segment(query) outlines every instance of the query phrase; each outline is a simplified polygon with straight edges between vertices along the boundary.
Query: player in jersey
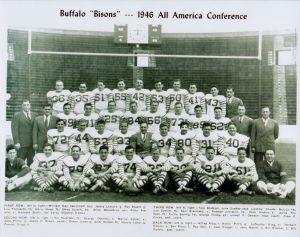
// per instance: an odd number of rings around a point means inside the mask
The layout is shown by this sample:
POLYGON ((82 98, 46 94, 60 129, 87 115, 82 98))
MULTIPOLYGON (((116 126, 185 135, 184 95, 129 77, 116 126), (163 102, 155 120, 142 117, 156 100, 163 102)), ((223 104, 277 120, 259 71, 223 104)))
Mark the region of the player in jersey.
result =
POLYGON ((184 121, 188 121, 189 117, 189 115, 185 113, 184 109, 183 111, 183 106, 181 102, 176 102, 175 105, 175 110, 174 112, 170 112, 166 114, 163 120, 163 122, 167 122, 168 123, 170 132, 179 133, 180 131, 180 124, 184 121))
POLYGON ((50 144, 54 147, 54 151, 64 153, 62 154, 67 155, 69 154, 70 142, 72 136, 74 132, 74 130, 69 128, 65 128, 64 125, 64 120, 60 119, 58 119, 56 123, 56 129, 52 129, 48 130, 47 135, 49 145, 50 144))
POLYGON ((195 135, 193 132, 189 131, 189 124, 187 121, 183 121, 180 125, 180 133, 174 133, 170 149, 170 156, 174 156, 176 151, 174 150, 179 147, 184 149, 186 155, 192 155, 192 149, 193 151, 192 143, 193 145, 192 140, 194 139, 195 135))
POLYGON ((94 154, 90 158, 88 162, 84 168, 84 172, 85 176, 89 178, 91 181, 93 185, 89 190, 91 192, 95 192, 98 188, 103 191, 110 191, 109 182, 111 181, 112 175, 112 174, 116 173, 118 169, 118 165, 116 161, 114 156, 108 153, 108 149, 109 150, 107 146, 101 146, 99 149, 99 155, 94 154))
POLYGON ((161 123, 159 127, 159 132, 154 132, 152 136, 152 141, 156 146, 160 148, 161 155, 167 157, 169 156, 169 152, 173 137, 173 134, 168 132, 168 124, 165 123, 161 123))
POLYGON ((58 114, 63 112, 63 105, 71 100, 71 92, 68 90, 64 90, 64 85, 62 81, 61 80, 57 80, 55 84, 55 89, 54 91, 50 91, 47 93, 47 97, 48 103, 52 105, 53 106, 53 110, 52 115, 56 116, 58 114))
POLYGON ((73 91, 71 95, 72 109, 76 115, 84 113, 84 107, 86 103, 90 103, 93 104, 94 95, 93 94, 91 91, 87 91, 87 87, 86 83, 81 83, 79 87, 79 91, 73 91))
MULTIPOLYGON (((185 96, 184 101, 185 109, 187 113, 191 115, 195 114, 195 106, 198 105, 202 107, 203 108, 205 108, 205 96, 203 92, 197 92, 197 88, 196 84, 190 84, 189 91, 189 93, 185 96)), ((205 113, 205 111, 202 112, 205 113)))
POLYGON ((30 167, 31 168, 31 172, 33 179, 37 184, 38 186, 37 191, 51 191, 53 190, 53 186, 58 182, 59 178, 62 174, 62 169, 61 164, 59 161, 63 158, 63 154, 59 152, 53 152, 53 149, 51 145, 51 144, 46 143, 43 149, 43 153, 36 153, 34 157, 33 162, 30 167))
POLYGON ((113 132, 119 128, 119 123, 120 119, 123 115, 123 112, 119 111, 116 111, 116 105, 115 101, 109 101, 108 104, 108 110, 107 110, 100 112, 99 117, 100 118, 106 121, 106 129, 107 129, 113 132))
POLYGON ((95 122, 99 117, 100 116, 96 113, 92 112, 93 110, 93 108, 92 103, 86 103, 84 106, 84 113, 77 116, 77 121, 83 119, 86 121, 87 125, 87 127, 95 127, 95 122))
POLYGON ((131 88, 127 90, 128 95, 127 102, 127 110, 129 110, 129 107, 130 101, 136 101, 138 106, 139 111, 144 111, 149 110, 150 104, 150 91, 147 89, 143 89, 143 81, 139 79, 136 80, 135 88, 131 88))
POLYGON ((152 148, 152 155, 144 158, 144 165, 142 165, 142 170, 147 176, 150 182, 153 187, 153 192, 154 194, 158 194, 160 192, 166 193, 168 191, 164 188, 164 184, 167 176, 167 171, 169 170, 168 159, 160 154, 160 150, 159 147, 154 147, 156 148, 152 148))
POLYGON ((227 130, 228 124, 232 121, 229 118, 225 117, 222 116, 222 108, 220 107, 215 107, 214 110, 214 117, 209 120, 209 121, 211 124, 211 126, 212 130, 217 132, 218 133, 222 131, 223 131, 227 130))
POLYGON ((81 152, 82 154, 86 154, 89 153, 90 146, 92 142, 92 138, 90 134, 92 131, 92 129, 86 127, 87 123, 87 121, 83 119, 81 119, 77 121, 77 129, 74 129, 72 136, 70 138, 70 147, 74 146, 75 145, 79 146, 81 148, 81 152))
POLYGON ((135 134, 135 132, 131 131, 128 130, 128 121, 125 119, 121 119, 120 121, 119 130, 114 131, 113 134, 113 153, 117 155, 124 155, 125 153, 125 147, 129 145, 130 143, 130 139, 133 134, 135 134))
POLYGON ((98 113, 99 113, 104 110, 107 110, 108 105, 108 101, 113 100, 111 90, 107 88, 105 88, 105 85, 103 81, 98 81, 98 88, 97 88, 92 91, 94 98, 94 104, 95 112, 98 113))
POLYGON ((128 193, 136 193, 141 192, 143 187, 147 182, 148 181, 147 176, 142 175, 142 171, 143 161, 139 156, 134 154, 134 148, 130 145, 125 148, 125 155, 123 155, 117 158, 118 168, 118 172, 114 174, 113 175, 112 177, 114 181, 121 191, 124 191, 128 193))
POLYGON ((196 105, 194 108, 194 115, 189 116, 188 121, 189 121, 191 130, 193 130, 197 135, 200 132, 202 132, 202 128, 204 123, 209 121, 210 118, 207 115, 203 114, 203 107, 200 105, 196 105))
POLYGON ((239 147, 237 152, 238 158, 236 159, 232 159, 228 162, 229 168, 228 175, 228 179, 238 188, 234 192, 235 195, 238 195, 242 193, 245 194, 252 195, 256 194, 252 191, 247 190, 252 184, 258 180, 258 175, 257 173, 255 164, 252 159, 246 157, 246 149, 243 147, 239 147))
POLYGON ((77 116, 72 112, 71 105, 70 103, 65 103, 63 106, 63 113, 59 113, 57 116, 58 118, 63 120, 64 122, 65 127, 70 128, 75 128, 76 126, 76 122, 77 116))
POLYGON ((148 125, 148 131, 153 133, 159 131, 159 126, 161 123, 162 119, 165 115, 165 113, 161 111, 158 110, 159 103, 155 100, 152 100, 150 103, 150 111, 146 111, 143 113, 141 113, 141 117, 147 121, 148 125))
POLYGON ((118 111, 125 112, 126 108, 126 103, 128 96, 127 91, 125 87, 126 87, 124 80, 120 79, 122 80, 119 80, 117 85, 118 89, 116 89, 112 90, 112 101, 113 99, 116 103, 116 110, 118 111))
POLYGON ((152 101, 154 100, 158 102, 158 111, 161 111, 162 113, 166 113, 167 109, 167 104, 170 104, 166 101, 169 99, 169 95, 168 92, 163 90, 164 85, 163 84, 161 81, 156 81, 155 84, 155 89, 150 92, 150 101, 152 101))
POLYGON ((199 155, 205 155, 207 147, 213 147, 215 151, 216 152, 217 152, 218 146, 218 141, 219 137, 214 133, 212 132, 211 128, 211 124, 207 122, 206 121, 203 125, 202 131, 198 133, 197 133, 192 141, 193 145, 192 143, 193 152, 192 150, 192 156, 195 157, 199 155))
POLYGON ((227 158, 223 156, 215 155, 215 151, 214 148, 210 146, 206 148, 206 152, 205 156, 198 156, 194 165, 196 177, 198 182, 202 186, 206 189, 208 194, 216 194, 220 192, 219 188, 224 182, 226 177, 227 167, 227 162, 228 162, 227 158))
POLYGON ((59 183, 60 183, 66 188, 72 191, 86 191, 91 184, 91 182, 85 175, 83 171, 89 159, 89 154, 85 155, 81 155, 81 151, 79 146, 75 145, 71 148, 71 155, 69 156, 64 157, 61 161, 62 168, 63 172, 63 177, 62 175, 59 179, 59 183))
POLYGON ((247 148, 247 146, 249 142, 249 138, 246 136, 239 133, 237 133, 236 125, 233 123, 229 123, 228 126, 228 131, 225 131, 219 134, 218 148, 218 152, 222 155, 227 157, 228 159, 237 158, 237 150, 240 146, 241 147, 247 148))
POLYGON ((226 99, 223 95, 219 95, 219 89, 218 91, 217 87, 213 86, 212 88, 211 86, 210 94, 206 94, 205 96, 205 100, 206 106, 207 115, 212 118, 214 117, 214 108, 216 107, 220 107, 222 110, 222 117, 225 117, 226 111, 226 99))
POLYGON ((177 147, 179 148, 176 148, 176 155, 174 156, 170 156, 168 160, 168 164, 170 168, 171 177, 174 181, 177 187, 176 192, 177 193, 181 193, 185 191, 188 192, 192 192, 193 190, 192 188, 188 188, 187 186, 190 182, 192 178, 192 172, 191 168, 193 163, 193 158, 190 156, 185 154, 185 150, 181 147, 177 147))
POLYGON ((106 129, 106 124, 105 120, 101 119, 98 119, 96 122, 96 129, 91 129, 90 135, 92 138, 90 145, 90 152, 93 154, 97 154, 99 151, 100 146, 104 145, 108 146, 109 150, 109 153, 112 153, 113 149, 113 133, 110 131, 106 129))
POLYGON ((137 132, 139 131, 139 127, 140 119, 141 115, 145 113, 144 112, 138 111, 138 105, 136 101, 131 101, 130 104, 130 110, 125 112, 123 116, 128 122, 129 128, 128 128, 130 131, 137 132))
POLYGON ((184 89, 181 89, 181 83, 180 79, 176 79, 173 83, 173 87, 172 89, 168 89, 167 92, 169 95, 169 99, 165 102, 167 102, 167 112, 174 112, 175 110, 175 104, 177 103, 181 103, 183 106, 185 103, 184 99, 188 92, 188 91, 184 89))

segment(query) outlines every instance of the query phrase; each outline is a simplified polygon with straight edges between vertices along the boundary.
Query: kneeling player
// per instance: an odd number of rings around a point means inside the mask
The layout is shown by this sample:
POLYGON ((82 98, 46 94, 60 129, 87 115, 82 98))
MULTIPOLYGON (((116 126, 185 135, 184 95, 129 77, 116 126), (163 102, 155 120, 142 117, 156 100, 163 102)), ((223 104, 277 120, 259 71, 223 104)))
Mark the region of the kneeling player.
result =
POLYGON ((192 188, 188 188, 187 186, 191 180, 192 176, 192 167, 193 159, 190 155, 185 155, 184 149, 180 147, 179 146, 176 150, 176 157, 169 157, 168 166, 169 164, 170 168, 171 176, 174 181, 178 187, 176 191, 176 193, 181 193, 184 191, 188 192, 192 192, 193 190, 192 188))
POLYGON ((201 156, 197 157, 194 167, 195 167, 196 176, 197 180, 201 185, 205 187, 209 195, 210 194, 216 194, 220 192, 219 187, 224 183, 226 176, 225 177, 226 169, 226 165, 228 161, 226 157, 217 155, 215 155, 215 151, 213 147, 209 146, 206 148, 206 152, 205 156, 201 156))
POLYGON ((86 191, 88 186, 92 183, 91 182, 87 177, 86 178, 83 172, 84 168, 88 161, 89 157, 89 155, 81 155, 81 149, 79 146, 75 145, 71 148, 71 156, 69 156, 65 157, 62 161, 63 176, 59 178, 59 182, 66 188, 72 191, 86 191))
POLYGON ((113 179, 116 184, 120 189, 120 191, 124 191, 128 193, 137 193, 142 191, 142 187, 146 184, 148 180, 147 176, 142 176, 141 173, 141 169, 143 165, 143 161, 139 156, 134 154, 134 148, 130 145, 125 148, 125 155, 121 156, 117 158, 118 168, 118 172, 113 175, 113 179))
POLYGON ((31 172, 33 179, 38 185, 39 187, 35 190, 40 191, 53 191, 53 185, 57 183, 60 176, 62 176, 62 171, 61 162, 58 161, 63 157, 63 154, 59 152, 53 152, 53 148, 52 148, 51 144, 45 144, 44 148, 43 149, 43 153, 37 153, 34 157, 33 163, 32 163, 30 167, 32 171, 31 172))
POLYGON ((229 168, 230 169, 228 175, 228 177, 238 189, 233 193, 236 195, 240 195, 238 194, 242 193, 250 195, 252 195, 256 194, 252 191, 247 190, 250 185, 258 180, 258 177, 256 169, 255 164, 252 160, 246 157, 246 150, 244 147, 240 147, 237 151, 238 158, 236 159, 232 159, 228 162, 229 168))
POLYGON ((147 175, 147 176, 154 188, 153 193, 155 194, 159 194, 157 193, 162 192, 166 193, 167 191, 163 186, 167 176, 167 171, 169 170, 168 159, 160 154, 160 149, 157 147, 153 148, 152 149, 152 156, 148 156, 144 158, 145 165, 143 166, 142 167, 142 171, 148 174, 147 175))
POLYGON ((107 186, 109 182, 111 179, 112 174, 117 172, 118 168, 118 165, 113 155, 109 154, 109 147, 104 145, 99 148, 99 155, 97 154, 93 154, 84 169, 84 172, 86 176, 90 178, 90 180, 95 184, 88 190, 91 192, 95 192, 98 188, 101 190, 106 191, 110 191, 110 187, 107 186))

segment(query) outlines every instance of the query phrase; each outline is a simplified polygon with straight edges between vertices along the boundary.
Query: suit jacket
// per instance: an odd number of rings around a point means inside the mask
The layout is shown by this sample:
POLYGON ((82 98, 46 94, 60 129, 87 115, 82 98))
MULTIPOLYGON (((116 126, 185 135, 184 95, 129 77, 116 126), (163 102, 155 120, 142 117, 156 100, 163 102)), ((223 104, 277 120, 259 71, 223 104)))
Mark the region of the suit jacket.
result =
POLYGON ((238 111, 237 113, 238 107, 239 105, 243 105, 243 104, 242 100, 236 97, 232 97, 231 103, 226 102, 226 117, 231 118, 234 116, 238 115, 238 111))
POLYGON ((253 120, 249 117, 248 116, 244 116, 242 121, 240 124, 239 117, 240 116, 235 116, 231 118, 231 121, 235 124, 237 128, 237 132, 247 136, 247 137, 251 137, 251 133, 253 120))
POLYGON ((260 118, 253 121, 252 129, 251 134, 251 146, 255 148, 256 152, 265 152, 265 151, 270 149, 275 150, 275 140, 278 138, 279 134, 279 128, 278 123, 274 120, 269 118, 267 125, 265 126, 263 121, 262 118, 260 118))
POLYGON ((31 119, 28 119, 23 112, 23 111, 14 114, 11 125, 12 132, 14 143, 15 144, 20 143, 21 147, 32 147, 32 138, 33 122, 37 114, 33 112, 30 112, 31 116, 31 119))
POLYGON ((44 115, 40 116, 39 116, 34 119, 33 128, 33 144, 38 144, 38 152, 42 152, 43 150, 44 145, 47 143, 47 131, 50 129, 55 129, 56 127, 56 122, 58 118, 59 117, 54 116, 50 116, 50 118, 48 128, 46 126, 44 120, 44 115))
POLYGON ((146 133, 146 137, 144 141, 142 138, 141 132, 139 132, 133 135, 132 136, 130 140, 130 144, 134 147, 136 154, 140 155, 143 159, 146 156, 151 155, 152 141, 152 133, 148 132, 146 133))

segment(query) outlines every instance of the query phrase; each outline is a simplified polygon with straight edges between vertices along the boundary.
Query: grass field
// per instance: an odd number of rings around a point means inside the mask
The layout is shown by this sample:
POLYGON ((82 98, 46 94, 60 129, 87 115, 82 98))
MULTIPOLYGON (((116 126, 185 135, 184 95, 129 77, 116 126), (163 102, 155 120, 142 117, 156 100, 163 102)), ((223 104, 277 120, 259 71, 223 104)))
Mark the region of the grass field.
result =
MULTIPOLYGON (((222 204, 246 204, 291 205, 295 205, 295 197, 285 199, 273 198, 262 195, 251 196, 241 195, 237 197, 228 192, 223 192, 216 196, 210 196, 198 191, 191 193, 177 195, 172 189, 166 194, 158 196, 152 195, 149 191, 135 196, 129 196, 123 193, 105 193, 101 192, 95 193, 80 193, 65 191, 59 191, 51 193, 43 193, 32 191, 27 187, 22 190, 6 193, 6 201, 57 201, 80 202, 142 202, 165 203, 199 203, 222 204)), ((295 161, 296 159, 296 148, 295 144, 277 144, 276 151, 277 159, 283 162, 290 177, 295 177, 296 167, 295 161)))

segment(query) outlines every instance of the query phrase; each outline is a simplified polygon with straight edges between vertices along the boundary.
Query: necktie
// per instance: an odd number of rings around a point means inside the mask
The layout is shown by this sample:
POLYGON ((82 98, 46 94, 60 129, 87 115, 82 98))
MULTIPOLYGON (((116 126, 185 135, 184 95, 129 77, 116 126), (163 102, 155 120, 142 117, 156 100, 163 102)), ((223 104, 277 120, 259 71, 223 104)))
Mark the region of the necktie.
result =
POLYGON ((239 119, 240 125, 242 121, 242 120, 241 116, 239 119))
POLYGON ((45 123, 45 127, 48 128, 48 116, 46 116, 45 123))
POLYGON ((28 120, 29 119, 30 121, 30 116, 29 112, 26 112, 26 116, 28 120))

